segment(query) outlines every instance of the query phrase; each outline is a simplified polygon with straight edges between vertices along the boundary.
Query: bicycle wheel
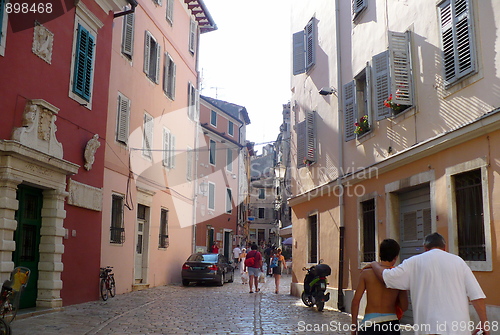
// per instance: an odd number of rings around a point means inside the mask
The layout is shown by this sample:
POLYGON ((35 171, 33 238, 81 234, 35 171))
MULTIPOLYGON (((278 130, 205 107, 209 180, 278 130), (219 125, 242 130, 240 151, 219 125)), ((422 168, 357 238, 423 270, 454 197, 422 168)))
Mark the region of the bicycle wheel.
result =
MULTIPOLYGON (((13 321, 16 316, 18 308, 14 306, 17 305, 11 300, 9 299, 3 303, 1 312, 2 320, 8 324, 9 324, 13 321)), ((15 300, 15 297, 10 298, 15 300)))
POLYGON ((0 335, 11 335, 11 329, 9 324, 2 319, 0 319, 0 335))
POLYGON ((116 294, 116 287, 115 283, 114 276, 110 276, 109 279, 109 293, 111 297, 114 297, 116 294))
POLYGON ((106 279, 104 278, 102 278, 100 282, 100 291, 101 297, 105 302, 108 298, 108 291, 106 283, 106 279))

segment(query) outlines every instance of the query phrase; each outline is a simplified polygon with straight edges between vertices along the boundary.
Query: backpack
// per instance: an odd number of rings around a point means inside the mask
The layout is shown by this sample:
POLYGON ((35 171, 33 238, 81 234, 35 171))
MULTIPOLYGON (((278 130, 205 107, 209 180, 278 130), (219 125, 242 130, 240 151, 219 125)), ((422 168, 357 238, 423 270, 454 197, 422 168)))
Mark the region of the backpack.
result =
POLYGON ((273 257, 270 264, 270 268, 274 268, 278 267, 278 263, 279 261, 278 257, 273 257))
POLYGON ((255 264, 255 258, 253 257, 248 258, 248 257, 246 258, 244 263, 246 267, 253 267, 255 264))

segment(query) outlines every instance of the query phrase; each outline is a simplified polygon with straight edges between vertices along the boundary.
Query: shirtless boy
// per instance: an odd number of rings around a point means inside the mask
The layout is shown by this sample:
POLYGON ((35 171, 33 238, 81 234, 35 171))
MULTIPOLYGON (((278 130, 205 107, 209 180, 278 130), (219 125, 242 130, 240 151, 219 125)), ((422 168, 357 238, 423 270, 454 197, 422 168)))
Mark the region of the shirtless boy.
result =
MULTIPOLYGON (((355 295, 354 295, 351 306, 352 314, 352 335, 373 334, 400 334, 399 327, 399 321, 396 312, 397 304, 404 312, 408 307, 408 298, 407 291, 403 291, 386 288, 382 282, 377 277, 371 268, 365 268, 361 273, 355 295), (359 307, 361 299, 366 290, 367 296, 367 303, 364 318, 360 325, 360 330, 357 329, 359 307)), ((399 244, 393 239, 385 239, 381 244, 379 249, 380 261, 379 263, 382 267, 389 268, 393 267, 399 254, 400 248, 399 244)))

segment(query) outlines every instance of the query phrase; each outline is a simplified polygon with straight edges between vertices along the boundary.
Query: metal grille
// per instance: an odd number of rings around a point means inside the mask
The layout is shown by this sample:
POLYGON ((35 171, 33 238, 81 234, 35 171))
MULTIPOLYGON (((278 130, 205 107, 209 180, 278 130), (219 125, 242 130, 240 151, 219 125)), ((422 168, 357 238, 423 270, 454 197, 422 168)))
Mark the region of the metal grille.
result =
POLYGON ((309 254, 309 263, 317 263, 318 259, 318 252, 317 248, 318 244, 317 237, 317 229, 318 231, 317 222, 317 216, 311 216, 309 219, 310 232, 309 241, 309 247, 310 245, 309 254))
POLYGON ((363 237, 363 262, 370 262, 376 260, 375 231, 375 203, 374 199, 362 202, 363 222, 362 221, 363 237))
POLYGON ((110 232, 110 243, 116 243, 120 244, 124 243, 125 237, 125 232, 123 226, 123 197, 116 195, 112 195, 112 214, 110 232))
POLYGON ((468 261, 486 261, 486 255, 483 212, 482 183, 481 180, 481 170, 475 170, 459 174, 455 176, 455 184, 457 219, 458 238, 459 256, 468 261))
POLYGON ((24 237, 22 241, 20 257, 20 261, 33 262, 36 258, 36 246, 37 246, 36 242, 36 238, 37 226, 24 224, 22 227, 22 234, 24 237))

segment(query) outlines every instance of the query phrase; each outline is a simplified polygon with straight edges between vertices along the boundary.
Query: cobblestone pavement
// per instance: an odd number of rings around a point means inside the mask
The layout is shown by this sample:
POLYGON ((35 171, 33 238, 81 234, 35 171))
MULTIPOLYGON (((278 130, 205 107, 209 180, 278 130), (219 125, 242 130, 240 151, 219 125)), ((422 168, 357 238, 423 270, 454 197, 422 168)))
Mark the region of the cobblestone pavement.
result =
POLYGON ((37 335, 56 334, 61 335, 84 334, 147 334, 154 335, 177 334, 238 334, 242 335, 287 334, 328 334, 349 335, 350 314, 340 313, 327 307, 322 313, 303 305, 300 299, 289 294, 290 289, 291 275, 287 274, 283 275, 279 294, 274 294, 274 280, 268 276, 259 293, 250 294, 248 285, 243 285, 237 273, 234 283, 227 283, 221 287, 210 285, 200 285, 185 287, 175 284, 119 295, 106 301, 97 301, 64 307, 63 311, 34 316, 14 321, 11 325, 13 335, 37 335))

